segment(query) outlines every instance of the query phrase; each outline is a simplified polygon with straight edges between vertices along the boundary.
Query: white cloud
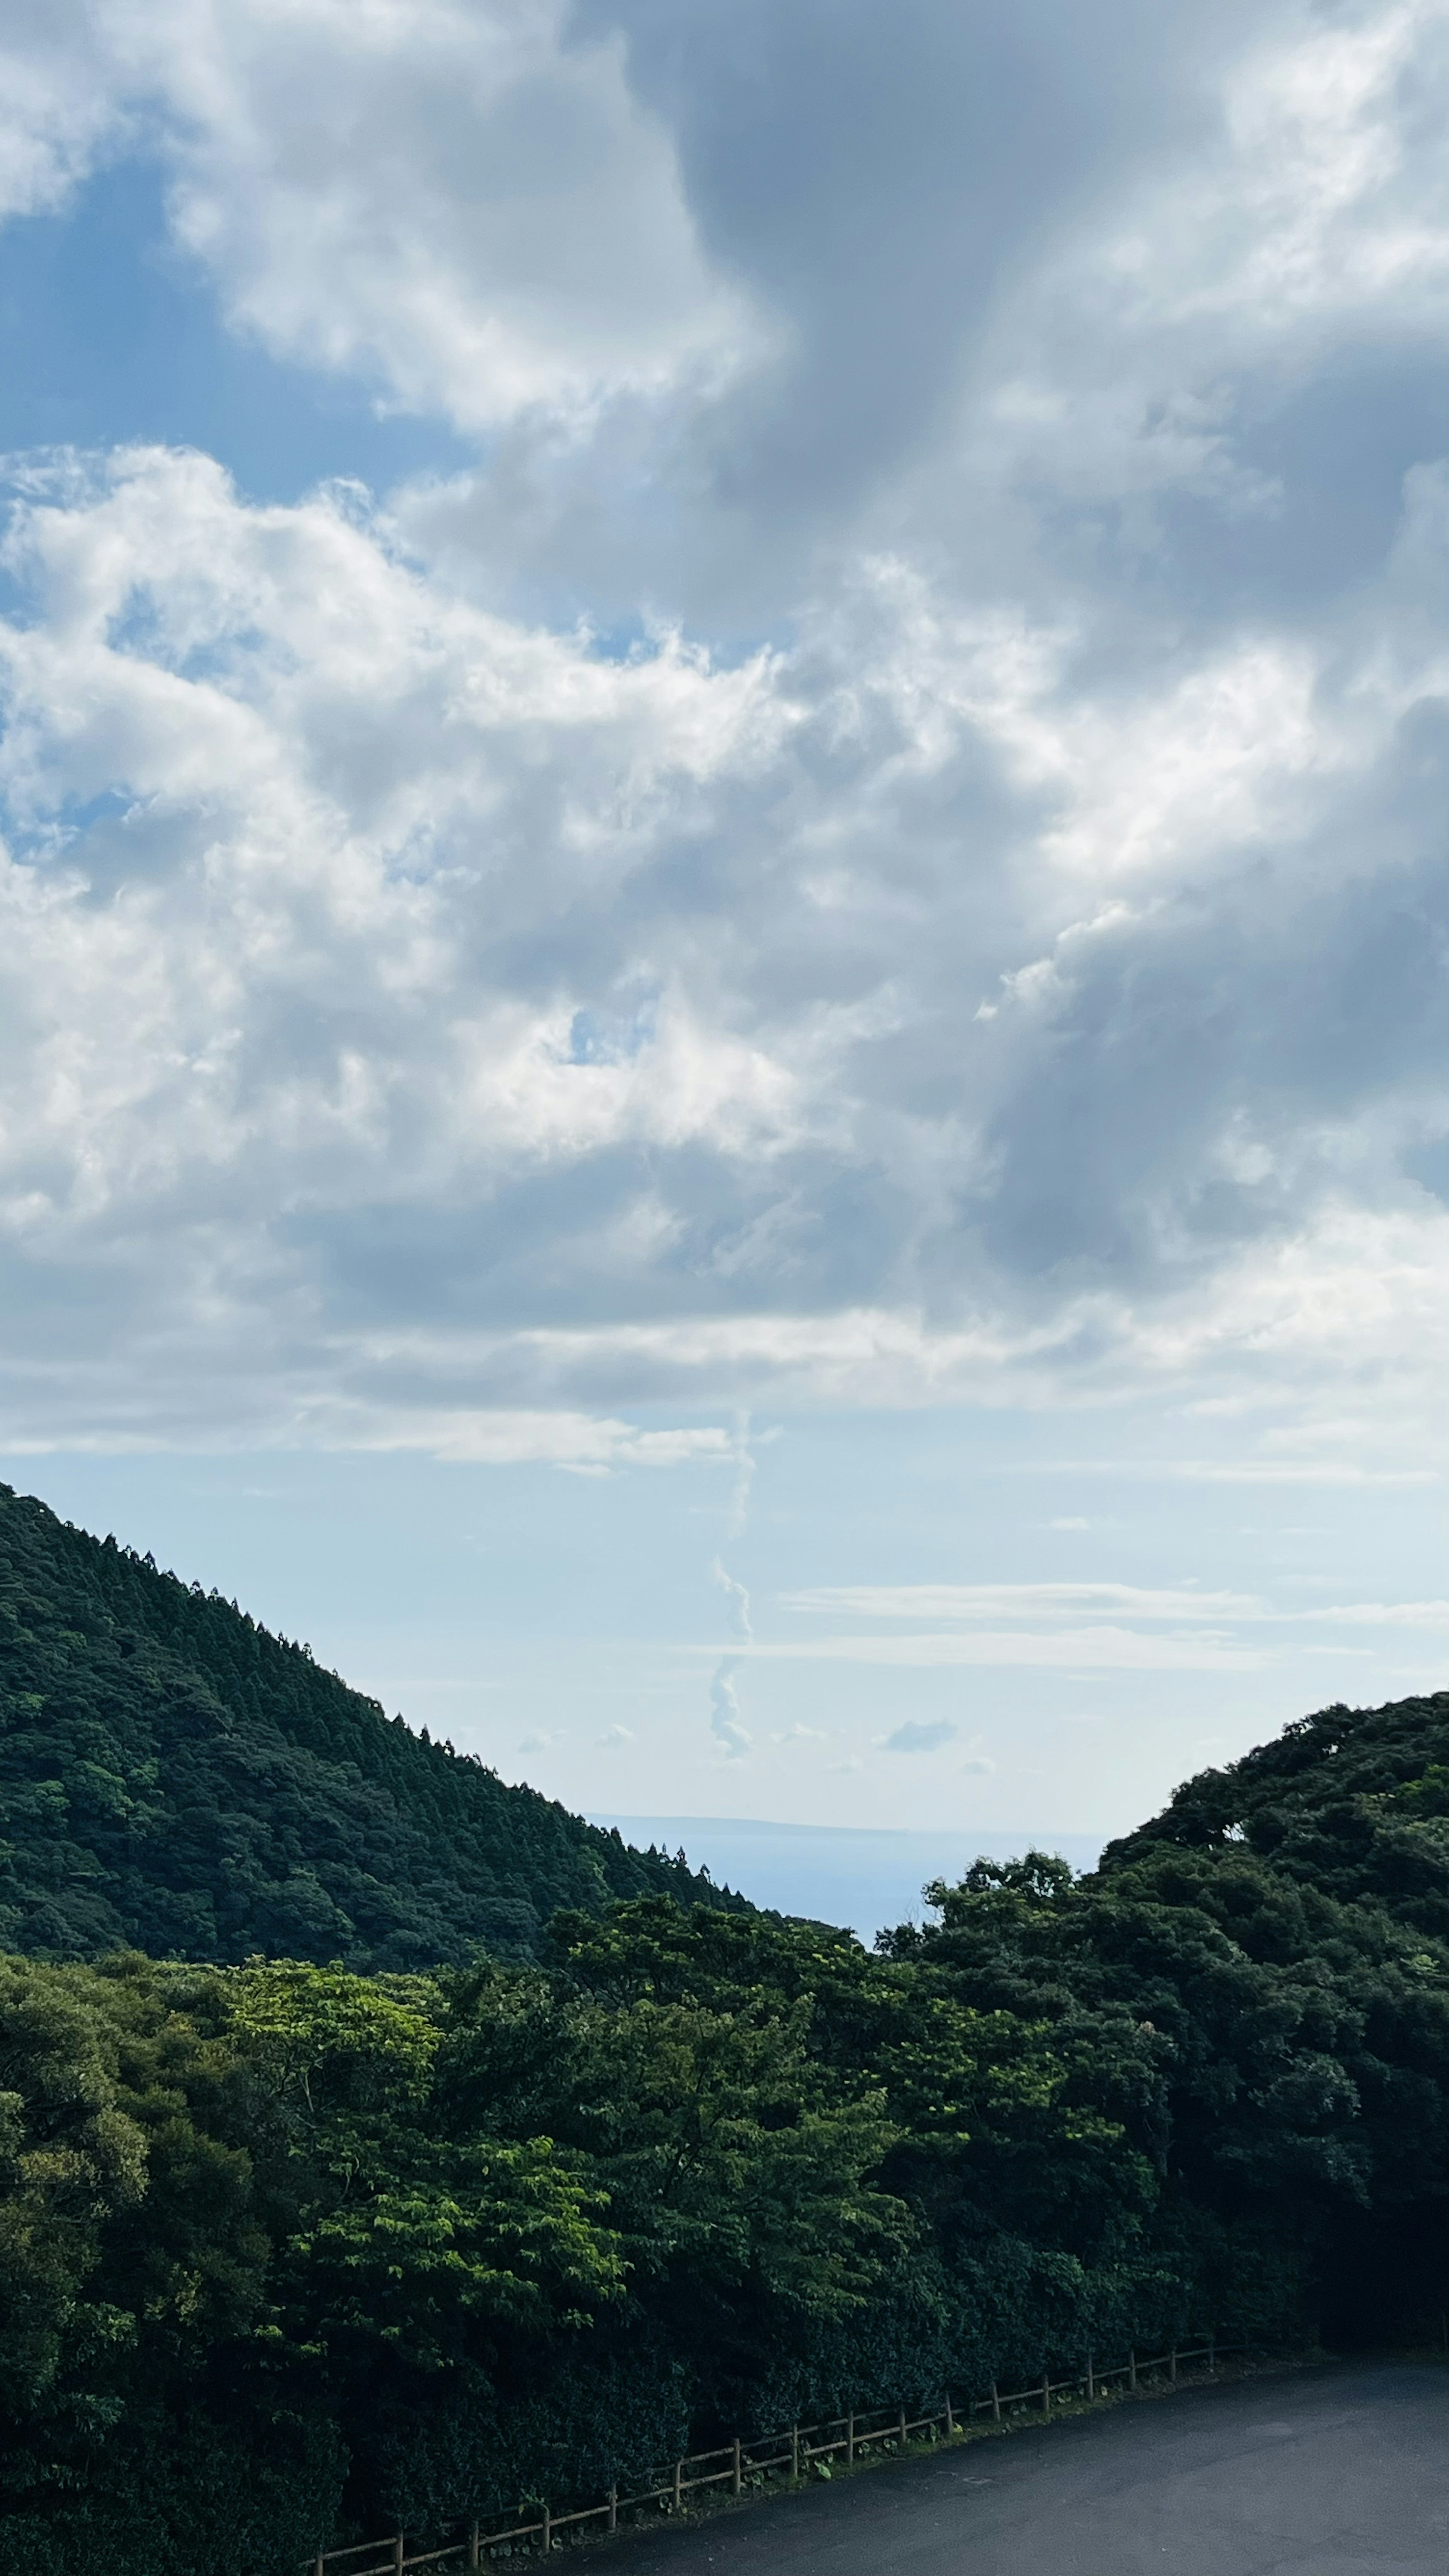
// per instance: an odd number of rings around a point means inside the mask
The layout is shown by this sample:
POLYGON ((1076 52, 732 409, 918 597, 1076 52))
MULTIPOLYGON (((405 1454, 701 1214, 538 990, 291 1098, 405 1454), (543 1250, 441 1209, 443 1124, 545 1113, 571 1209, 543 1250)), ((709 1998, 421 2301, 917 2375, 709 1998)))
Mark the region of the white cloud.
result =
POLYGON ((1125 1464, 1122 1473, 1160 1476, 1198 1484, 1317 1486, 1347 1488, 1424 1486, 1442 1481, 1438 1472, 1428 1468, 1379 1468, 1347 1458, 1314 1460, 1246 1459, 1235 1461, 1184 1460, 1125 1464))
POLYGON ((732 1630, 740 1639, 749 1640, 753 1634, 751 1619, 750 1596, 747 1588, 730 1575, 720 1559, 716 1556, 710 1569, 712 1579, 727 1595, 727 1619, 732 1630))
POLYGON ((1203 1592, 1189 1588, 1155 1589, 1119 1583, 1045 1582, 977 1585, 936 1584, 824 1587, 782 1595, 783 1606, 794 1611, 840 1616, 976 1621, 1009 1617, 1097 1616, 1222 1622, 1263 1616, 1264 1604, 1248 1595, 1203 1592))
POLYGON ((750 1731, 742 1724, 735 1682, 742 1660, 742 1653, 736 1652, 719 1659, 711 1678, 709 1695, 711 1732, 727 1759, 736 1760, 746 1756, 752 1741, 750 1731))
POLYGON ((214 270, 232 314, 285 356, 375 377, 393 400, 478 428, 538 405, 574 413, 624 389, 657 395, 694 372, 718 379, 751 341, 748 307, 702 259, 667 133, 630 92, 619 37, 582 42, 560 0, 391 0, 360 15, 337 0, 276 0, 264 15, 242 8, 163 14, 151 60, 177 122, 175 221, 180 240, 214 270))
POLYGON ((804 1640, 758 1640, 740 1652, 747 1659, 786 1662, 835 1662, 926 1670, 960 1668, 1175 1671, 1256 1671, 1267 1667, 1264 1654, 1213 1631, 1199 1634, 1145 1634, 1106 1624, 1084 1629, 961 1630, 894 1634, 845 1633, 804 1640))
POLYGON ((697 1461, 725 1464, 732 1458, 727 1431, 710 1427, 649 1432, 619 1419, 589 1416, 558 1409, 523 1412, 455 1408, 431 1413, 420 1407, 399 1412, 390 1422, 368 1417, 367 1410, 319 1407, 297 1429, 312 1445, 366 1451, 416 1451, 452 1463, 547 1464, 586 1474, 604 1474, 620 1466, 669 1467, 697 1461))
POLYGON ((0 31, 0 219, 52 211, 60 206, 119 122, 120 103, 104 40, 95 22, 95 12, 74 0, 43 0, 43 6, 11 8, 0 31))
POLYGON ((619 1399, 922 1401, 1140 1382, 1258 1383, 1291 1408, 1329 1365, 1372 1391, 1351 1453, 1178 1464, 1176 1474, 1315 1481, 1428 1471, 1363 1458, 1363 1437, 1417 1436, 1446 1218, 1413 1195, 1364 1212, 1318 1122, 1306 1142, 1280 1130, 1302 1173, 1194 1241, 1193 1199, 1226 1186, 1207 1093, 1153 1074, 1161 1176, 1096 1129, 1093 1219, 1127 1232, 1096 1280, 1078 1256, 1043 1283, 1028 1212, 1051 1178, 1056 1065, 1097 979, 1179 972, 1163 912, 1111 909, 1056 941, 1053 978, 967 1043, 936 991, 983 941, 1020 942, 1017 839, 964 891, 929 869, 931 901, 902 907, 891 889, 917 786, 998 721, 955 704, 950 664, 917 670, 907 735, 860 712, 863 688, 893 703, 919 593, 871 639, 848 630, 838 659, 759 653, 723 667, 669 635, 624 660, 468 605, 400 555, 344 495, 249 509, 206 459, 141 450, 96 473, 29 474, 7 553, 31 612, 0 631, 9 718, 0 771, 12 832, 2 883, 8 997, 0 1219, 21 1269, 102 1277, 122 1389, 104 1394, 105 1343, 66 1341, 66 1313, 48 1313, 10 1390, 12 1438, 61 1437, 60 1380, 90 1440, 172 1437, 197 1406, 271 1436, 600 1465, 720 1450, 723 1433, 538 1426, 590 1383, 619 1399), (852 905, 838 923, 803 860, 851 850, 852 905), (138 1414, 129 1352, 146 1347, 149 1398, 138 1414), (849 757, 820 765, 832 729, 849 757))
POLYGON ((168 168, 173 237, 212 276, 231 323, 288 360, 366 380, 387 404, 444 413, 470 431, 537 409, 583 420, 602 399, 625 392, 657 398, 683 382, 715 387, 766 339, 745 298, 702 257, 668 133, 630 91, 619 35, 582 38, 562 0, 381 0, 360 11, 335 0, 91 0, 0 33, 0 213, 56 205, 91 166, 101 145, 129 122, 168 168))
MULTIPOLYGON (((1449 191, 1444 177, 1445 0, 1368 3, 1323 17, 1264 9, 1243 44, 1223 20, 1224 52, 1205 86, 1215 111, 1188 151, 1164 120, 1161 146, 1124 165, 1123 182, 1065 235, 998 315, 969 428, 977 468, 1051 489, 1059 504, 1114 511, 1129 555, 1141 567, 1157 556, 1163 506, 1190 494, 1229 551, 1242 528, 1269 540, 1294 507, 1294 459, 1251 435, 1265 413, 1288 411, 1337 348, 1352 354, 1387 331, 1401 348, 1442 335, 1449 298, 1449 191)), ((1313 397, 1326 429, 1333 392, 1313 397)))
MULTIPOLYGON (((473 428, 513 423, 450 489, 248 508, 208 458, 151 451, 20 467, 4 667, 0 1233, 12 1329, 0 1404, 11 1443, 312 1442, 609 1471, 728 1457, 745 1492, 745 1439, 692 1419, 743 1404, 1102 1403, 1143 1391, 1196 1426, 1155 1472, 1189 1482, 1391 1486, 1438 1472, 1428 1397, 1445 1364, 1434 938, 1445 780, 1449 484, 1408 395, 1368 406, 1379 448, 1323 445, 1339 399, 1314 368, 1427 367, 1445 279, 1437 1, 1309 23, 1289 8, 1198 13, 1029 12, 984 88, 981 27, 946 9, 837 29, 822 92, 812 23, 698 17, 666 47, 644 12, 526 1, 96 2, 10 29, 0 204, 56 206, 97 154, 142 131, 171 174, 173 220, 239 326, 271 347, 473 428), (592 602, 598 630, 543 611, 563 594, 592 602)), ((1153 1649, 1136 1626, 1229 1617, 1097 1592, 971 1612, 1153 1649)))
POLYGON ((1121 255, 1139 279, 1154 272, 1183 319, 1197 319, 1207 310, 1251 311, 1263 330, 1371 305, 1386 295, 1419 298, 1431 309, 1449 293, 1449 190, 1432 160, 1406 150, 1404 99, 1414 97, 1421 117, 1444 87, 1443 57, 1449 14, 1442 0, 1407 0, 1407 4, 1354 13, 1252 53, 1227 83, 1229 155, 1217 176, 1182 187, 1179 229, 1159 206, 1154 238, 1141 237, 1121 255), (1166 283, 1192 235, 1210 240, 1217 254, 1217 272, 1186 291, 1166 283))
POLYGON ((1209 1623, 1215 1632, 1242 1624, 1326 1622, 1382 1627, 1439 1628, 1449 1623, 1449 1602, 1441 1600, 1395 1603, 1317 1604, 1299 1611, 1285 1611, 1256 1596, 1186 1587, 1157 1589, 1114 1582, 1035 1582, 980 1585, 936 1584, 820 1587, 780 1596, 783 1608, 799 1613, 882 1619, 951 1620, 967 1624, 998 1619, 1093 1618, 1209 1623))
POLYGON ((958 1731, 953 1722, 945 1719, 904 1721, 882 1740, 883 1749, 889 1752, 908 1754, 932 1753, 942 1749, 956 1737, 958 1731))
POLYGON ((1441 1629, 1449 1626, 1449 1601, 1438 1600, 1395 1604, 1373 1603, 1328 1606, 1321 1609, 1293 1614, 1300 1619, 1322 1619, 1328 1622, 1379 1628, 1400 1626, 1416 1629, 1441 1629))

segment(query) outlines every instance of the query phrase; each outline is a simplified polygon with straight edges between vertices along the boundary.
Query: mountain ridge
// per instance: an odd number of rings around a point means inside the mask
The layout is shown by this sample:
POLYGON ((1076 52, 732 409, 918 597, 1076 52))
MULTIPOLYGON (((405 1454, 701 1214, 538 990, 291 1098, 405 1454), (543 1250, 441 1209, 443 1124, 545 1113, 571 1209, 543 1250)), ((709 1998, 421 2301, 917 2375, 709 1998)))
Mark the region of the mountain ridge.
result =
POLYGON ((259 1951, 376 1972, 459 1963, 483 1949, 501 1957, 533 1956, 552 1912, 654 1893, 748 1911, 747 1901, 665 1854, 638 1852, 528 1787, 508 1785, 477 1759, 418 1733, 222 1596, 158 1569, 153 1558, 81 1530, 10 1486, 0 1486, 0 1946, 58 1960, 130 1947, 181 1959, 233 1962, 259 1951))

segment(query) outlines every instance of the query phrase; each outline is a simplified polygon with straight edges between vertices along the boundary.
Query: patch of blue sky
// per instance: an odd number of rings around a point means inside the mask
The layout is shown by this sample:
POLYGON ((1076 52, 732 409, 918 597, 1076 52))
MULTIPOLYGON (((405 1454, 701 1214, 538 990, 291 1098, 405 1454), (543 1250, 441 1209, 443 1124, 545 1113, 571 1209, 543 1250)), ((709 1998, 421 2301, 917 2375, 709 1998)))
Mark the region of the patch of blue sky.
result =
POLYGON ((622 665, 649 660, 658 649, 658 636, 641 615, 622 618, 608 625, 588 628, 586 632, 589 652, 594 659, 622 665))
POLYGON ((99 170, 61 213, 20 218, 0 229, 0 453, 71 447, 85 451, 133 443, 196 447, 221 461, 248 498, 289 502, 327 478, 353 478, 378 492, 419 474, 455 472, 475 456, 441 421, 383 411, 368 390, 282 363, 226 326, 209 283, 168 238, 163 175, 153 162, 132 158, 99 170))
POLYGON ((613 1014, 584 1007, 575 1013, 571 1022, 568 1061, 577 1065, 611 1064, 633 1060, 655 1036, 657 1017, 657 996, 652 995, 630 1014, 613 1014))
MULTIPOLYGON (((32 586, 20 565, 0 552, 0 616, 13 629, 22 631, 43 619, 43 610, 37 603, 32 586)), ((8 515, 9 505, 17 496, 13 482, 0 468, 0 514, 8 515)))
POLYGON ((57 810, 39 819, 32 813, 18 812, 8 799, 0 797, 0 824, 11 860, 21 864, 40 865, 74 853, 78 844, 100 828, 123 821, 135 801, 126 788, 108 788, 89 798, 66 798, 57 810))
MULTIPOLYGON (((706 641, 687 629, 682 637, 686 649, 701 643, 713 671, 737 670, 764 652, 786 654, 798 643, 798 620, 782 616, 767 627, 711 630, 706 641)), ((660 651, 666 637, 658 619, 642 611, 637 614, 620 615, 597 625, 587 620, 581 630, 589 655, 596 660, 625 667, 650 662, 660 651)), ((542 596, 533 604, 554 623, 565 626, 569 620, 569 601, 542 596)))
POLYGON ((216 636, 188 639, 183 648, 177 649, 152 594, 139 586, 130 593, 121 611, 106 622, 105 642, 110 651, 165 670, 190 683, 227 682, 240 666, 254 666, 260 660, 291 670, 297 667, 295 655, 271 632, 252 622, 242 622, 216 636))

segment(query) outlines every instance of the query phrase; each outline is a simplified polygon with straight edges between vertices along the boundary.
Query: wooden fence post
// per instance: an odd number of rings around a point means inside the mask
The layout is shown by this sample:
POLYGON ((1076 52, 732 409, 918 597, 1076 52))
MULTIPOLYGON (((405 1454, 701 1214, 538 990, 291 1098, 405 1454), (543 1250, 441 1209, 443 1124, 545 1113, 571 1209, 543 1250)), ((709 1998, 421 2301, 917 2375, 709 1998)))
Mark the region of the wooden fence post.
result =
MULTIPOLYGON (((970 2433, 976 2412, 988 2405, 998 2426, 1004 2421, 999 2381, 992 2379, 989 2397, 968 2397, 964 2416, 959 2418, 947 2389, 940 2416, 934 2411, 921 2421, 932 2429, 943 2417, 947 2439, 970 2433)), ((1184 2352, 1175 2343, 1159 2363, 1149 2359, 1148 2369, 1167 2365, 1171 2387, 1180 2386, 1179 2362, 1205 2350, 1210 2373, 1216 2373, 1217 2329, 1210 2329, 1202 2348, 1190 2347, 1184 2352)), ((466 2528, 466 2537, 432 2556, 464 2555, 471 2576, 483 2569, 482 2552, 485 2537, 476 2516, 466 2528)), ((822 2459, 843 2446, 849 2468, 855 2465, 858 2439, 862 2446, 884 2436, 867 2431, 857 2436, 857 2414, 853 2410, 845 2417, 828 2420, 846 2425, 844 2445, 826 2442, 817 2449, 822 2459)), ((389 2576, 407 2576, 406 2532, 401 2532, 374 2545, 379 2552, 386 2550, 390 2561, 389 2576)), ((810 2456, 808 2440, 802 2443, 802 2428, 796 2422, 789 2433, 791 2480, 797 2485, 810 2456)), ((744 2439, 737 2435, 727 2447, 732 2465, 722 2474, 730 2479, 735 2497, 743 2493, 744 2439)), ((1088 2401, 1094 2401, 1099 2391, 1094 2352, 1087 2351, 1084 2382, 1068 2377, 1056 2385, 1069 2391, 1084 2386, 1088 2401)), ((320 2550, 306 2563, 305 2576, 328 2576, 331 2558, 355 2555, 350 2548, 339 2551, 320 2550)), ((542 2553, 563 2545, 554 2539, 555 2520, 548 2502, 543 2502, 539 2526, 542 2553)), ((674 2462, 672 2477, 673 2510, 683 2511, 684 2471, 691 2463, 688 2454, 674 2462)), ((607 2514, 607 2529, 613 2534, 619 2527, 619 2488, 611 2484, 605 2505, 589 2511, 607 2514)), ((1132 2346, 1126 2367, 1131 2393, 1140 2393, 1141 2381, 1136 2346, 1132 2346)), ((1049 2362, 1044 2368, 1040 2394, 1044 2416, 1051 2413, 1053 2390, 1049 2362)), ((902 2446, 909 2440, 909 2410, 903 2401, 899 2407, 898 2436, 902 2446)), ((1449 2351, 1449 2314, 1443 2319, 1446 2347, 1449 2351)), ((1248 2348, 1229 2344, 1225 2349, 1231 2356, 1248 2348)), ((1016 2393, 1023 2404, 1036 2392, 1025 2390, 1016 2393)), ((696 2483, 707 2486, 715 2483, 715 2472, 696 2483)), ((1108 2382, 1123 2366, 1108 2365, 1108 2382)), ((828 2430, 828 2424, 803 2428, 803 2432, 828 2430)), ((527 2511, 526 2503, 519 2501, 520 2516, 527 2511)), ((771 2441, 785 2439, 782 2434, 766 2437, 771 2441)), ((772 2459, 770 2469, 782 2463, 772 2459)))

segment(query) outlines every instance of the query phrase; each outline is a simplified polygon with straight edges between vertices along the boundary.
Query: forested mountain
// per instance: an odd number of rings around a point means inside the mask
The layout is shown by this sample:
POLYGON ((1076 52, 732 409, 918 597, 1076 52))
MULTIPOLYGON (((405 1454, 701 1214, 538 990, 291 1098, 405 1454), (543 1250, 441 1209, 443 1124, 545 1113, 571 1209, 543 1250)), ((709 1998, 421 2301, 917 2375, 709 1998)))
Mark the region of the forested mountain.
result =
POLYGON ((1063 1863, 1036 1853, 1010 1864, 977 1862, 957 1888, 933 1887, 937 1921, 881 1936, 889 1956, 914 1962, 978 2009, 1003 2011, 1083 2053, 1096 2082, 1141 2087, 1130 2126, 1156 2159, 1179 2215, 1250 2221, 1263 2256, 1292 2259, 1330 2333, 1363 2334, 1419 2311, 1426 2322, 1449 2308, 1449 1692, 1360 1711, 1338 1705, 1290 1725, 1276 1741, 1182 1786, 1160 1816, 1107 1848, 1096 1872, 1077 1881, 1063 1863))
POLYGON ((235 1611, 7 1496, 0 1507, 10 1617, 12 1865, 35 1955, 0 1957, 0 2545, 25 2576, 289 2576, 322 2546, 404 2526, 420 2547, 475 2511, 504 2520, 525 2497, 584 2501, 697 2443, 855 2406, 927 2404, 1215 2330, 1261 2342, 1439 2337, 1449 2296, 1448 1695, 1312 1717, 1230 1770, 1202 1775, 1083 1880, 1046 1854, 978 1864, 869 1952, 845 1930, 672 1896, 689 1882, 408 1734, 235 1611), (439 1963, 381 1974, 238 1952, 301 1947, 439 1963), (101 1955, 112 1925, 193 1958, 101 1955), (303 1873, 334 1912, 268 1914, 303 1873), (647 1886, 609 1906, 609 1868, 647 1886), (583 1895, 537 1932, 552 1892, 583 1895), (495 1956, 458 1957, 491 1926, 495 1956))
POLYGON ((738 1908, 744 1904, 668 1857, 642 1853, 406 1726, 227 1601, 157 1570, 154 1562, 63 1523, 41 1503, 0 1485, 0 1947, 64 1960, 129 1946, 182 1960, 238 1961, 255 1952, 390 1971, 466 1960, 482 1944, 498 1956, 529 1956, 552 1912, 656 1892, 738 1908))

